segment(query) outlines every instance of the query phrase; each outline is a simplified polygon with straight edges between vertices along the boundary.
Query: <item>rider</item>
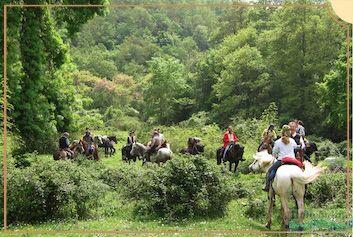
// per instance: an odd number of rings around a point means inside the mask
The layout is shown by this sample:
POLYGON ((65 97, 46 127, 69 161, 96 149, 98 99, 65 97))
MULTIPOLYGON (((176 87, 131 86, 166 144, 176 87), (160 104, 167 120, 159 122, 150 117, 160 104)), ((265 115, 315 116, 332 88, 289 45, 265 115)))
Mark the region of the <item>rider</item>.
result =
POLYGON ((88 149, 87 153, 90 154, 92 153, 94 149, 93 145, 94 141, 93 136, 92 137, 91 133, 87 127, 86 130, 84 138, 83 136, 83 141, 87 142, 88 145, 88 149))
POLYGON ((295 121, 291 121, 290 123, 289 121, 290 133, 291 136, 290 137, 294 139, 294 140, 300 148, 305 149, 305 145, 303 137, 298 134, 297 131, 297 123, 295 121))
POLYGON ((127 139, 127 144, 130 145, 136 142, 137 140, 135 133, 135 131, 130 131, 129 135, 127 139))
POLYGON ((69 137, 69 133, 68 132, 64 132, 62 136, 60 137, 59 142, 59 148, 62 150, 66 151, 69 154, 67 155, 72 157, 74 154, 74 152, 70 150, 69 145, 70 147, 70 143, 68 137, 69 137))
POLYGON ((305 136, 305 130, 303 122, 300 120, 299 119, 297 124, 298 124, 297 130, 296 132, 302 137, 303 137, 304 140, 305 136))
POLYGON ((223 144, 222 151, 221 149, 223 155, 223 159, 224 159, 227 152, 231 143, 235 143, 238 142, 238 139, 233 130, 231 126, 228 126, 227 130, 224 132, 223 137, 223 144))
POLYGON ((150 155, 158 150, 165 142, 163 134, 162 137, 159 132, 158 133, 159 129, 154 129, 154 131, 152 133, 152 137, 151 141, 148 146, 149 147, 147 151, 147 160, 149 160, 150 155))
POLYGON ((291 128, 287 125, 283 125, 281 133, 281 139, 278 139, 275 143, 273 150, 273 154, 276 158, 277 160, 269 169, 266 176, 266 184, 265 188, 262 189, 267 192, 268 192, 270 187, 271 182, 274 178, 277 170, 282 164, 282 159, 286 157, 288 157, 295 158, 295 154, 294 152, 298 145, 297 144, 291 136, 291 128))
POLYGON ((263 131, 262 135, 262 139, 260 144, 258 148, 258 152, 259 151, 261 146, 262 146, 265 141, 269 141, 271 145, 272 144, 273 144, 275 140, 277 137, 276 133, 274 129, 275 128, 274 124, 270 124, 268 128, 263 131))

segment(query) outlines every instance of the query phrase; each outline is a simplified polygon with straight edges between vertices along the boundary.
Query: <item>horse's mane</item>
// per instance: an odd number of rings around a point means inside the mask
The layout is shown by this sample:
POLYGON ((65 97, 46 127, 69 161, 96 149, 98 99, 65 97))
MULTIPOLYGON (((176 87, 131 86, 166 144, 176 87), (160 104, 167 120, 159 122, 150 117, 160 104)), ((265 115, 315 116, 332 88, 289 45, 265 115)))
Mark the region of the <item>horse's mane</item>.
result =
POLYGON ((258 152, 253 155, 253 158, 258 161, 264 162, 265 163, 270 162, 275 158, 270 154, 269 154, 267 150, 263 150, 263 151, 258 152))

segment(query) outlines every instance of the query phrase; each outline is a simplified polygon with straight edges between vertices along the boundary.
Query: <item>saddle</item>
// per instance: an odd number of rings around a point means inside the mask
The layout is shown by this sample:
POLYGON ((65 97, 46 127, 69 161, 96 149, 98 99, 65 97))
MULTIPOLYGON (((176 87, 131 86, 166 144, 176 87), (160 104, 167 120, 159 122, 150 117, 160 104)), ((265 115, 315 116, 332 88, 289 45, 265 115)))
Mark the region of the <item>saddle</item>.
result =
POLYGON ((296 158, 289 157, 285 157, 281 159, 282 163, 282 164, 297 165, 299 168, 304 169, 304 165, 300 159, 296 158))

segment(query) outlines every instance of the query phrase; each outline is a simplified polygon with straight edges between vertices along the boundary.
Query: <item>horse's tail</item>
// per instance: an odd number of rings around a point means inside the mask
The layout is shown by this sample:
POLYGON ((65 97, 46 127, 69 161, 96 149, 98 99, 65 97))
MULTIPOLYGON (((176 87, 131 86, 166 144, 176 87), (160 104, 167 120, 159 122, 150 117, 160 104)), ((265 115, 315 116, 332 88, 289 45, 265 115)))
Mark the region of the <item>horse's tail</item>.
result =
POLYGON ((293 181, 298 182, 302 184, 308 184, 316 180, 324 170, 324 168, 316 166, 316 167, 313 166, 309 163, 311 162, 304 161, 305 169, 305 171, 304 172, 296 173, 293 178, 293 176, 291 177, 293 181))

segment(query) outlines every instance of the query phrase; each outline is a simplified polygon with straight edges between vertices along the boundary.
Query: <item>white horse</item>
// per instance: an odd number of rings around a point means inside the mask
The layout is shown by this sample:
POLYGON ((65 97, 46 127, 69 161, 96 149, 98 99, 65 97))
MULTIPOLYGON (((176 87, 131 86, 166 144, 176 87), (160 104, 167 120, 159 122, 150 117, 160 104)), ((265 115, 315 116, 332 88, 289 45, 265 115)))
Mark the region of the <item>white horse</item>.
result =
MULTIPOLYGON (((269 199, 268 220, 266 227, 270 229, 272 222, 272 213, 274 202, 274 198, 276 194, 280 196, 282 217, 282 228, 288 230, 289 228, 290 210, 288 206, 288 200, 291 195, 293 195, 296 201, 298 210, 298 220, 301 230, 302 228, 304 213, 304 201, 305 185, 312 182, 317 179, 320 174, 324 169, 319 167, 312 166, 310 162, 304 160, 305 172, 296 165, 283 165, 279 167, 277 171, 269 192, 269 199)), ((249 167, 250 170, 257 171, 267 172, 271 165, 275 162, 275 158, 266 151, 268 150, 264 150, 257 153, 253 156, 255 160, 249 167)))
MULTIPOLYGON (((164 163, 168 160, 172 159, 172 152, 170 148, 170 146, 167 142, 166 147, 164 147, 160 148, 155 155, 151 155, 151 162, 157 163, 159 165, 160 163, 164 163)), ((137 156, 141 157, 145 155, 147 153, 148 147, 140 143, 137 142, 133 144, 132 147, 130 154, 133 156, 137 156)))

